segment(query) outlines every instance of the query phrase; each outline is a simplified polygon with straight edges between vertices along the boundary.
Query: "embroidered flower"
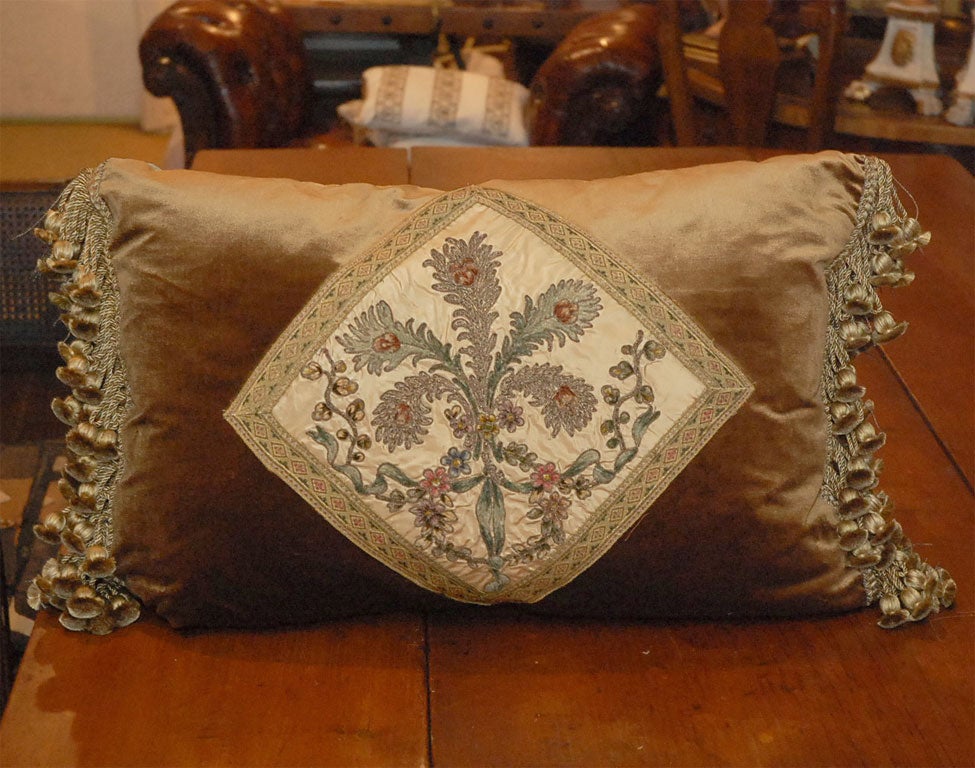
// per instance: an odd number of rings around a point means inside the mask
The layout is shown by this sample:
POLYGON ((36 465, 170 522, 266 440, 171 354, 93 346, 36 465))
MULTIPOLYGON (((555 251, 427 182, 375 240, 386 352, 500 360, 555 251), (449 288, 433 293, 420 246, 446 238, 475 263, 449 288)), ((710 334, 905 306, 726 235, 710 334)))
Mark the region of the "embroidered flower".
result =
POLYGON ((554 463, 549 462, 545 464, 537 466, 535 470, 531 475, 531 481, 534 486, 541 487, 544 491, 549 492, 559 481, 561 476, 554 463))
POLYGON ((332 389, 334 393, 340 396, 346 396, 355 393, 358 389, 358 384, 347 377, 341 376, 332 384, 332 389))
POLYGON ((317 402, 312 413, 312 417, 313 421, 324 421, 330 419, 332 415, 332 413, 325 402, 317 402))
POLYGON ((507 463, 517 467, 523 471, 529 471, 534 465, 538 455, 533 452, 529 451, 527 444, 523 443, 510 443, 503 447, 502 454, 507 463))
POLYGON ((452 280, 456 285, 467 286, 471 286, 476 280, 479 274, 479 268, 473 258, 466 257, 458 261, 454 262, 449 265, 452 280))
POLYGON ((428 532, 450 533, 453 529, 452 523, 457 517, 443 504, 432 499, 425 499, 410 508, 415 517, 415 525, 428 532))
POLYGON ((490 439, 498 433, 499 429, 497 421, 497 417, 493 414, 480 414, 479 417, 478 430, 485 438, 490 439))
POLYGON ((552 494, 543 499, 539 505, 541 509, 543 518, 552 521, 565 520, 568 516, 568 510, 571 505, 571 500, 557 492, 553 492, 552 494))
POLYGON ((444 415, 448 420, 454 437, 460 438, 466 436, 471 430, 471 426, 467 414, 461 406, 456 405, 444 411, 444 415))
POLYGON ((562 478, 558 486, 563 493, 575 493, 576 497, 580 499, 584 499, 588 498, 592 495, 591 490, 593 483, 592 479, 582 476, 577 476, 574 478, 562 478))
POLYGON ((556 303, 552 313, 561 323, 566 324, 573 323, 578 318, 579 310, 578 304, 569 300, 564 299, 556 303))
POLYGON ((441 464, 445 466, 451 478, 455 478, 462 474, 466 475, 471 473, 471 468, 468 462, 471 455, 470 451, 451 447, 446 455, 441 458, 441 464))
POLYGON ((603 385, 600 390, 604 401, 608 404, 613 405, 619 401, 620 397, 620 391, 618 388, 608 385, 603 385))
POLYGON ((410 424, 413 420, 413 412, 411 407, 405 402, 400 402, 394 406, 392 414, 393 421, 398 425, 403 426, 410 424))
POLYGON ((634 395, 635 401, 640 404, 647 405, 652 404, 655 399, 655 394, 653 388, 648 385, 641 385, 636 391, 634 395))
POLYGON ((399 511, 406 501, 406 496, 400 489, 394 489, 388 494, 387 501, 387 508, 391 514, 399 511))
POLYGON ((438 468, 424 470, 423 477, 419 482, 420 487, 424 489, 431 498, 437 498, 446 493, 450 490, 450 483, 447 476, 447 470, 443 467, 436 467, 438 468))
POLYGON ((566 408, 572 405, 577 398, 575 391, 569 385, 561 385, 553 397, 556 404, 563 408, 566 408))
POLYGON ((654 340, 649 340, 645 346, 643 352, 646 358, 651 361, 655 361, 663 358, 666 353, 666 348, 658 342, 654 340))
POLYGON ((312 361, 307 364, 302 368, 301 375, 304 378, 310 380, 317 380, 325 373, 319 363, 312 361))
POLYGON ((401 346, 400 340, 395 333, 388 331, 375 338, 372 344, 373 351, 382 354, 382 353, 395 352, 399 350, 401 346))
POLYGON ((634 374, 633 366, 628 362, 624 361, 620 361, 617 365, 611 367, 609 371, 610 375, 617 379, 624 380, 628 378, 634 374))
POLYGON ((348 405, 346 409, 346 415, 353 421, 360 421, 364 419, 365 415, 365 405, 363 399, 358 398, 348 405))
POLYGON ((518 427, 524 426, 525 422, 523 416, 523 408, 515 405, 510 401, 505 400, 499 404, 498 422, 500 426, 505 428, 509 432, 515 432, 518 427))

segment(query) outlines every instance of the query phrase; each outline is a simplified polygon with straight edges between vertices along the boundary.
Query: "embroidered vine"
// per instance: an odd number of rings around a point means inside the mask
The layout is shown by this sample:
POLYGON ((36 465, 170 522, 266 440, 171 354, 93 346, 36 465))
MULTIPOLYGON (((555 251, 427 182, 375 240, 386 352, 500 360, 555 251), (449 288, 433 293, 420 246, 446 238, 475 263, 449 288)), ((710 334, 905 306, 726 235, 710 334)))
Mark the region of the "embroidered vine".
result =
POLYGON ((310 415, 309 438, 324 448, 329 464, 349 480, 357 492, 385 503, 391 515, 406 510, 413 518, 417 546, 434 556, 490 572, 486 592, 497 592, 510 582, 506 567, 542 558, 566 542, 565 524, 574 501, 588 498, 596 486, 611 482, 637 454, 647 429, 660 415, 645 369, 666 355, 664 346, 641 331, 620 349, 621 356, 599 388, 557 364, 532 362, 532 355, 544 348, 549 353, 580 341, 603 310, 595 285, 582 279, 561 279, 536 296, 525 296, 519 310, 510 313, 507 332, 500 341, 497 327, 503 253, 493 248, 486 235, 476 231, 466 240, 449 237, 422 264, 430 276, 430 285, 451 308, 452 341, 440 338, 423 320, 397 318, 388 303, 381 299, 356 315, 334 339, 352 362, 325 347, 302 370, 303 379, 322 382, 322 395, 310 415), (603 449, 588 448, 562 464, 531 449, 526 426, 530 409, 538 412, 549 436, 574 435, 592 422, 601 401, 609 411, 598 430, 605 441, 603 449), (439 465, 425 468, 412 476, 395 461, 379 462, 373 480, 365 480, 359 466, 370 451, 385 449, 392 455, 425 444, 436 421, 445 427, 455 443, 442 446, 439 465), (524 498, 536 534, 506 546, 507 492, 524 498), (365 432, 367 405, 359 396, 359 376, 383 376, 407 364, 412 372, 382 391, 368 418, 373 434, 365 432), (483 549, 479 552, 452 539, 459 522, 458 510, 472 508, 483 549))

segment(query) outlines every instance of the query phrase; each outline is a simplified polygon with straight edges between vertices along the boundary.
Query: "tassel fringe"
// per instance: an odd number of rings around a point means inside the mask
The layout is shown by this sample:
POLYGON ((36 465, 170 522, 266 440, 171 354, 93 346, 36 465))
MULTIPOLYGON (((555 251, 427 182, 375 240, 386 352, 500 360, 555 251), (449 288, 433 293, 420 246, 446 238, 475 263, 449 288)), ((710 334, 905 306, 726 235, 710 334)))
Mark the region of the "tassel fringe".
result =
POLYGON ((866 350, 899 337, 907 329, 907 322, 898 322, 882 307, 876 288, 882 286, 905 287, 915 279, 903 260, 930 242, 930 233, 923 232, 917 220, 908 216, 897 197, 891 172, 883 160, 862 157, 866 179, 854 235, 844 251, 830 266, 826 273, 831 303, 823 384, 828 430, 824 494, 838 509, 837 535, 850 565, 862 571, 868 606, 878 602, 882 617, 878 624, 887 629, 918 621, 953 604, 957 585, 947 572, 921 561, 898 523, 889 516, 893 508, 888 496, 878 488, 883 463, 875 455, 886 439, 870 419, 874 404, 864 399, 865 389, 857 383, 853 359, 866 350))
POLYGON ((141 607, 114 572, 112 509, 114 485, 125 458, 118 436, 128 400, 125 372, 117 353, 118 311, 117 290, 107 251, 113 224, 110 212, 98 193, 102 172, 101 168, 84 172, 66 188, 35 234, 51 246, 50 256, 38 262, 38 270, 65 275, 62 287, 49 298, 61 311, 61 319, 75 339, 58 345, 64 364, 56 370, 56 377, 72 391, 67 397, 55 399, 51 406, 57 418, 70 428, 66 438, 69 459, 58 486, 68 506, 43 518, 33 530, 39 539, 61 547, 57 556, 48 560, 28 589, 28 601, 36 611, 45 606, 61 612, 60 623, 68 629, 105 634, 136 621, 141 607))

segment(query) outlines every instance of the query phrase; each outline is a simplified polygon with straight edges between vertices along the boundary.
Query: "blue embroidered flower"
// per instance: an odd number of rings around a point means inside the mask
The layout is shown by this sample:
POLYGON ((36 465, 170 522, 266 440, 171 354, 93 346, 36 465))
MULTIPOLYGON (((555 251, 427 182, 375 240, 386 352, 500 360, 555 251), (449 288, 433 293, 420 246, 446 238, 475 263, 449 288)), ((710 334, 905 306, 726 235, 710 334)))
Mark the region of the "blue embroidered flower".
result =
POLYGON ((447 467, 448 473, 450 477, 455 478, 461 474, 471 474, 471 469, 468 463, 471 456, 470 450, 461 450, 455 447, 448 449, 448 454, 441 458, 441 464, 447 467))

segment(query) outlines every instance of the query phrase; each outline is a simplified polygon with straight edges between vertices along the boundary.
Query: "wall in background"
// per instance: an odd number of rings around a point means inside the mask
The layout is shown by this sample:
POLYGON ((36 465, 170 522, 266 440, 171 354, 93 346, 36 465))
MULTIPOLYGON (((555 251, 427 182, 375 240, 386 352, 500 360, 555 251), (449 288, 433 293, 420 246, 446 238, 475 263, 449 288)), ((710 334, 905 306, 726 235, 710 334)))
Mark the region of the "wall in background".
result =
POLYGON ((152 129, 164 128, 171 112, 164 106, 162 116, 143 89, 137 48, 142 32, 151 21, 172 0, 0 0, 0 118, 7 120, 71 120, 139 122, 145 114, 152 129))

